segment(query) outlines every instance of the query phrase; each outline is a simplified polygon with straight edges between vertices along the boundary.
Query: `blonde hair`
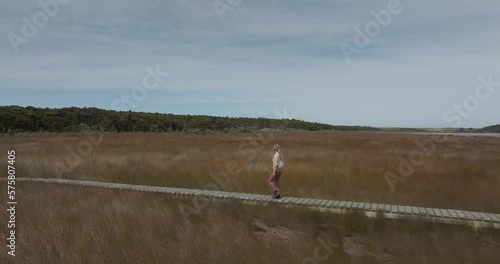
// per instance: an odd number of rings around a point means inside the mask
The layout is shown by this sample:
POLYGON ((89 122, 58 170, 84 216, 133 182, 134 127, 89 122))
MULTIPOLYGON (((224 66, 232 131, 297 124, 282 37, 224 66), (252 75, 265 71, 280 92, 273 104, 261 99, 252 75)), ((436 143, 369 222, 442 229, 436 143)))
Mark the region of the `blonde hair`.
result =
POLYGON ((280 152, 280 148, 278 144, 275 144, 273 147, 273 149, 279 152, 280 152))

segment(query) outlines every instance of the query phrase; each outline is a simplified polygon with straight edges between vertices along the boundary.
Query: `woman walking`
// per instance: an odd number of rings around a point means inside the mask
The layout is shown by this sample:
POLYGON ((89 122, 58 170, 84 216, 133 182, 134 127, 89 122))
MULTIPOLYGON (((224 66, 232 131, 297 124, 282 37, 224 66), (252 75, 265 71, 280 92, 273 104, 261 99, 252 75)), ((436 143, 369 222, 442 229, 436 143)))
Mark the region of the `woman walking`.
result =
POLYGON ((273 191, 273 199, 279 199, 281 198, 280 193, 280 179, 284 165, 283 158, 280 152, 280 148, 278 144, 273 145, 274 154, 272 159, 273 167, 273 171, 271 175, 270 176, 268 181, 273 191))

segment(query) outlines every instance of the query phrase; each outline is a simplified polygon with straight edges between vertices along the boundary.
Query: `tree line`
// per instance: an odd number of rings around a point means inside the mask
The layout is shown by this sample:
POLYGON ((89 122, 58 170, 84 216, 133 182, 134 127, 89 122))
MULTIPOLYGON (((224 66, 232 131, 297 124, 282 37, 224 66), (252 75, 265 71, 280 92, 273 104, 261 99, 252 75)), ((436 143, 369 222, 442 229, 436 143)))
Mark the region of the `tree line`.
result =
POLYGON ((222 132, 249 132, 261 129, 294 130, 305 130, 309 131, 330 130, 356 131, 361 130, 378 130, 378 128, 362 126, 339 126, 293 119, 283 119, 209 116, 205 115, 180 115, 172 114, 106 110, 93 107, 44 108, 13 106, 0 106, 0 132, 4 133, 27 132, 80 132, 84 130, 89 130, 109 132, 154 132, 193 131, 202 133, 207 131, 222 132))
POLYGON ((495 125, 489 126, 488 126, 481 129, 480 128, 480 132, 493 133, 500 133, 500 124, 495 125))

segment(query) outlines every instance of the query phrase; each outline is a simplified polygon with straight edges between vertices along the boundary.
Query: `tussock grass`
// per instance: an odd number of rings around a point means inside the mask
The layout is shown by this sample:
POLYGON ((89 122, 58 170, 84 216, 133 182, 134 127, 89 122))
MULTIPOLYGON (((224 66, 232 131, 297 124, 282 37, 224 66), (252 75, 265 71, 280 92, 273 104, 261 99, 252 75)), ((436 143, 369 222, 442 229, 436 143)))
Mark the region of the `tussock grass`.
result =
MULTIPOLYGON (((495 229, 476 233, 470 228, 409 221, 390 220, 381 225, 377 221, 354 213, 346 215, 322 214, 312 212, 305 208, 288 208, 281 206, 249 206, 233 201, 218 201, 186 219, 179 211, 179 205, 192 202, 186 198, 176 198, 163 194, 38 183, 18 182, 18 249, 16 258, 7 257, 5 246, 0 247, 0 263, 209 263, 303 263, 304 259, 314 256, 315 249, 321 247, 318 239, 331 242, 331 249, 323 263, 494 263, 499 259, 500 233, 495 229)), ((1 225, 0 236, 6 238, 6 225, 1 225)), ((6 188, 6 182, 0 182, 0 188, 6 188)), ((5 204, 5 197, 1 196, 0 204, 5 204)), ((319 255, 324 256, 327 252, 322 250, 319 255)))
MULTIPOLYGON (((272 145, 277 142, 281 145, 286 165, 281 182, 283 195, 331 199, 449 208, 500 213, 500 146, 500 138, 484 138, 448 137, 446 142, 436 143, 436 150, 403 182, 395 184, 395 191, 391 192, 384 176, 385 171, 397 172, 401 155, 407 159, 410 152, 418 148, 414 140, 430 139, 426 136, 344 132, 292 132, 294 133, 188 135, 179 133, 156 134, 152 133, 106 133, 102 142, 72 170, 62 174, 63 178, 204 189, 216 187, 222 190, 270 194, 269 186, 266 182, 271 170, 272 145), (210 175, 230 172, 230 182, 217 182, 210 175)), ((0 137, 0 149, 18 148, 18 177, 56 177, 54 170, 57 163, 67 164, 69 149, 76 149, 79 142, 87 140, 88 135, 33 133, 22 137, 10 136, 0 137)), ((0 162, 0 170, 5 170, 5 162, 0 162)))

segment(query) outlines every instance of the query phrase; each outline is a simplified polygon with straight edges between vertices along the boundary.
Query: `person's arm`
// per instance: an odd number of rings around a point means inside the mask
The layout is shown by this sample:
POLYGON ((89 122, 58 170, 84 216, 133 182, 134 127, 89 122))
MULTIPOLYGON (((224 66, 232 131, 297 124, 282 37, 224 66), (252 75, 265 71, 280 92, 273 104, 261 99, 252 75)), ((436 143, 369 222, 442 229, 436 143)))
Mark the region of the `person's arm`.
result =
POLYGON ((278 169, 279 159, 279 155, 280 154, 276 153, 275 154, 273 157, 273 172, 274 172, 278 169))

